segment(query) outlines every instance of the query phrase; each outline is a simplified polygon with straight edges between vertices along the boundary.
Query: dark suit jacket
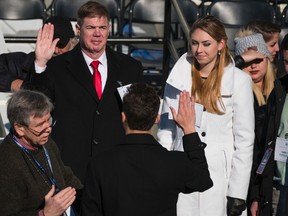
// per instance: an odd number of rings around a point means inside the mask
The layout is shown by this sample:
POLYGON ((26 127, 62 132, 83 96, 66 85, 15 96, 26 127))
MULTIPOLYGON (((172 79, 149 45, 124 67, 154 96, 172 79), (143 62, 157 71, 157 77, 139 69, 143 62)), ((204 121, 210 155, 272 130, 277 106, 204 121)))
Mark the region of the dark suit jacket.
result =
POLYGON ((108 69, 108 75, 106 85, 100 102, 93 85, 92 76, 81 52, 81 48, 78 44, 73 50, 53 58, 48 62, 46 71, 41 74, 32 74, 30 81, 33 87, 44 92, 51 98, 54 103, 55 107, 53 114, 57 121, 56 125, 53 128, 52 137, 58 145, 61 152, 62 159, 66 165, 70 166, 76 175, 83 182, 89 158, 94 155, 108 148, 113 144, 121 142, 125 134, 121 120, 121 108, 122 102, 117 91, 117 87, 134 82, 139 82, 143 80, 143 72, 141 63, 128 56, 121 53, 117 53, 107 47, 106 50, 108 69))
POLYGON ((205 144, 200 141, 197 132, 183 137, 184 152, 169 151, 163 147, 154 139, 152 135, 144 134, 133 134, 127 135, 124 143, 116 146, 113 150, 108 151, 91 160, 87 174, 82 201, 81 215, 86 216, 96 215, 111 216, 176 216, 176 204, 179 192, 188 193, 195 191, 203 191, 213 186, 212 181, 210 177, 204 151, 205 144))

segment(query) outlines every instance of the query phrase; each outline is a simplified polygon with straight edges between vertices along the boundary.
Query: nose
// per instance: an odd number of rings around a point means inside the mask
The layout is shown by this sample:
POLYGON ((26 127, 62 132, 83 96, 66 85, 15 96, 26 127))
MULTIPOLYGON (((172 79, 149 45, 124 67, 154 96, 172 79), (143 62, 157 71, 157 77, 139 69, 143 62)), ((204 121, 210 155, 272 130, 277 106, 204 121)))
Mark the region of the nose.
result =
POLYGON ((47 133, 48 131, 49 135, 52 131, 52 127, 49 125, 46 130, 47 133))
POLYGON ((257 64, 255 63, 253 63, 249 66, 253 69, 257 67, 257 64))
POLYGON ((279 52, 280 48, 279 49, 279 44, 277 42, 275 46, 275 51, 278 52, 279 52))
POLYGON ((95 28, 94 34, 95 36, 99 36, 100 34, 100 28, 96 27, 98 28, 95 28))
POLYGON ((199 44, 197 47, 196 52, 197 50, 197 54, 198 53, 202 52, 202 46, 199 44))

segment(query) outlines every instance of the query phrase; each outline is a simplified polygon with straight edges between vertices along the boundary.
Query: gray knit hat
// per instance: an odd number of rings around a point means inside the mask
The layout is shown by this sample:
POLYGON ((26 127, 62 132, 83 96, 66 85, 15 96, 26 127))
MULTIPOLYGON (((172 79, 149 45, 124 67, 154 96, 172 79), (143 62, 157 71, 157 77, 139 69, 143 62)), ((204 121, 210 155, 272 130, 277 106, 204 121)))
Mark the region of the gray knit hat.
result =
POLYGON ((257 50, 258 52, 263 54, 269 58, 271 58, 271 56, 266 44, 261 33, 256 33, 251 35, 243 37, 237 37, 234 39, 235 45, 235 55, 240 55, 246 50, 250 47, 257 47, 257 50))

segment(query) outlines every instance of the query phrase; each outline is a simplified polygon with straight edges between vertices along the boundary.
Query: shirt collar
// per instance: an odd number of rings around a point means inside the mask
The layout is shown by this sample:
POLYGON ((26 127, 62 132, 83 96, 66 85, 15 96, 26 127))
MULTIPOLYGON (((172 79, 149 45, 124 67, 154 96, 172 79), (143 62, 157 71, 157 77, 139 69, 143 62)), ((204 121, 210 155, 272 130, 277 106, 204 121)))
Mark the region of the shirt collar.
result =
POLYGON ((88 66, 90 65, 92 61, 96 60, 100 61, 100 64, 104 65, 108 64, 107 63, 106 51, 104 51, 102 55, 97 59, 93 59, 91 58, 86 54, 82 51, 81 51, 83 55, 85 61, 88 66))

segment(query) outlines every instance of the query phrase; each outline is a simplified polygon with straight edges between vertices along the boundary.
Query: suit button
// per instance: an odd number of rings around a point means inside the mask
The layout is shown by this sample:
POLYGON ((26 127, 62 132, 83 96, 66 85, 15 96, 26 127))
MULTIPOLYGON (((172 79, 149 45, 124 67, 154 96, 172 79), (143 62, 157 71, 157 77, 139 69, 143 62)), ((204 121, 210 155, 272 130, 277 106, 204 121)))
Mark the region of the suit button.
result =
POLYGON ((96 111, 96 114, 99 115, 100 115, 100 113, 97 109, 96 111))
POLYGON ((203 137, 205 137, 206 136, 206 132, 202 132, 201 135, 203 137))
POLYGON ((93 140, 93 143, 96 145, 98 145, 98 142, 95 140, 93 140))

